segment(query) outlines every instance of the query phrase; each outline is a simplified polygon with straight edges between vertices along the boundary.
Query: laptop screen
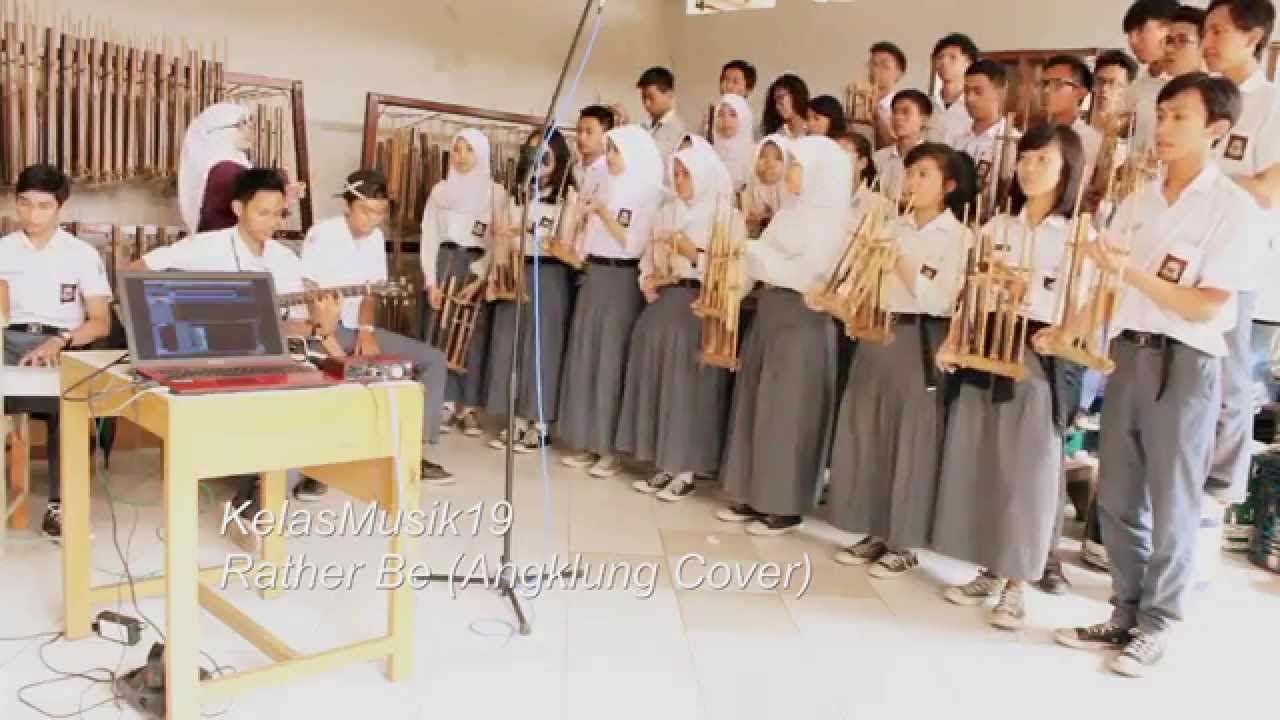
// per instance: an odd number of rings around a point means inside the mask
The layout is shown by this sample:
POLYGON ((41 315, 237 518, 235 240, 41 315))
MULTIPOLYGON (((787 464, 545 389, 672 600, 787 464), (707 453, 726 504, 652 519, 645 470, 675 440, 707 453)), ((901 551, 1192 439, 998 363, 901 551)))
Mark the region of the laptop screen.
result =
POLYGON ((182 273, 147 273, 124 276, 122 281, 134 363, 177 362, 206 359, 247 358, 285 355, 286 349, 270 276, 264 273, 243 273, 219 275, 197 275, 182 273))

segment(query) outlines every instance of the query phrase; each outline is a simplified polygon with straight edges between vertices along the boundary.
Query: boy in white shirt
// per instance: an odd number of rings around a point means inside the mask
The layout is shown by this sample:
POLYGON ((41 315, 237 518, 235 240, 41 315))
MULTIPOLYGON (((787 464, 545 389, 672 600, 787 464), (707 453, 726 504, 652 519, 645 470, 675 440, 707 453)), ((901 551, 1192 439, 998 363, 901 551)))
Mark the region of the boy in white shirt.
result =
MULTIPOLYGON (((60 353, 70 348, 86 346, 109 334, 111 289, 98 250, 59 228, 59 214, 71 191, 70 179, 57 167, 42 164, 26 167, 17 178, 15 207, 20 229, 0 239, 0 287, 7 288, 8 325, 4 330, 4 364, 41 367, 57 367, 60 353)), ((59 399, 55 397, 25 397, 12 395, 5 397, 5 412, 27 413, 46 424, 49 471, 49 500, 42 524, 42 532, 53 539, 61 536, 59 399)))
MULTIPOLYGON (((385 241, 380 226, 386 219, 389 209, 389 194, 385 178, 374 170, 361 170, 348 175, 342 197, 345 202, 344 213, 316 224, 308 232, 302 248, 301 260, 305 277, 323 287, 388 282, 385 241)), ((448 371, 446 360, 440 350, 426 343, 375 327, 377 298, 369 295, 362 298, 348 298, 343 301, 334 336, 338 347, 330 349, 332 354, 366 356, 389 353, 413 359, 418 380, 424 385, 424 446, 438 442, 448 371)), ((423 478, 437 485, 452 484, 452 475, 438 464, 423 461, 423 478)), ((308 478, 295 491, 295 496, 303 500, 323 493, 323 485, 308 478)))
POLYGON ((891 127, 895 137, 894 143, 874 152, 873 163, 879 178, 880 191, 885 197, 896 200, 901 198, 902 181, 905 175, 904 159, 910 151, 924 140, 925 127, 930 123, 934 107, 929 97, 919 90, 909 89, 898 92, 893 98, 892 107, 891 127))
POLYGON ((1234 322, 1236 292, 1248 282, 1250 233, 1256 232, 1256 204, 1211 160, 1212 144, 1227 134, 1240 112, 1240 94, 1229 81, 1197 72, 1174 79, 1159 94, 1155 146, 1166 169, 1164 177, 1123 202, 1115 225, 1087 250, 1099 267, 1115 274, 1127 285, 1109 332, 1116 340, 1111 354, 1116 364, 1104 406, 1100 447, 1099 505, 1104 539, 1112 567, 1114 609, 1109 620, 1092 626, 1058 630, 1054 639, 1068 647, 1123 649, 1111 665, 1113 672, 1132 677, 1143 676, 1164 657, 1171 628, 1180 620, 1191 589, 1205 469, 1209 463, 1221 389, 1220 362, 1229 350, 1222 334, 1234 322))
POLYGON ((964 83, 965 73, 970 65, 978 60, 979 50, 970 37, 959 33, 952 33, 940 39, 935 45, 932 56, 933 70, 938 82, 932 99, 934 106, 928 134, 928 141, 950 145, 954 148, 959 139, 973 124, 966 106, 964 94, 964 83))
POLYGON ((896 44, 886 41, 880 41, 872 45, 869 51, 869 72, 873 95, 876 101, 874 115, 876 143, 877 148, 885 147, 895 141, 891 125, 892 103, 902 78, 907 71, 907 59, 905 54, 896 44))
POLYGON ((1093 74, 1085 63, 1077 57, 1069 55, 1058 55, 1046 61, 1040 82, 1040 89, 1042 101, 1051 122, 1071 127, 1080 138, 1084 152, 1084 159, 1088 167, 1095 167, 1101 142, 1101 134, 1080 117, 1080 107, 1093 91, 1093 74))
POLYGON ((1173 18, 1181 6, 1177 0, 1136 0, 1127 11, 1123 21, 1123 28, 1134 56, 1143 67, 1137 78, 1130 85, 1125 111, 1135 114, 1134 144, 1130 151, 1137 154, 1149 152, 1154 138, 1156 98, 1169 77, 1162 65, 1166 41, 1173 18))

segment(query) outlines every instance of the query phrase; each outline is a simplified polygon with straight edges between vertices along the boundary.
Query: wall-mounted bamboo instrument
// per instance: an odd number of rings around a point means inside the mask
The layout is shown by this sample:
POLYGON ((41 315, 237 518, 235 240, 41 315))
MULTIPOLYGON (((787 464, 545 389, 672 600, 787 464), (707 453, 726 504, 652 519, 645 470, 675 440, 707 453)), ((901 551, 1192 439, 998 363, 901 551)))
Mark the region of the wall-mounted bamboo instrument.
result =
POLYGON ((457 276, 448 278, 442 291, 441 305, 435 315, 435 323, 431 329, 429 341, 445 355, 449 369, 460 374, 466 374, 468 353, 475 326, 479 305, 474 299, 467 299, 462 297, 463 282, 457 276))
POLYGON ((722 202, 718 202, 711 236, 705 256, 705 269, 699 297, 692 306, 693 313, 702 320, 701 344, 698 360, 706 365, 736 371, 739 365, 738 351, 740 328, 740 312, 745 280, 744 264, 745 256, 745 233, 734 232, 731 223, 733 216, 732 202, 727 198, 722 202))

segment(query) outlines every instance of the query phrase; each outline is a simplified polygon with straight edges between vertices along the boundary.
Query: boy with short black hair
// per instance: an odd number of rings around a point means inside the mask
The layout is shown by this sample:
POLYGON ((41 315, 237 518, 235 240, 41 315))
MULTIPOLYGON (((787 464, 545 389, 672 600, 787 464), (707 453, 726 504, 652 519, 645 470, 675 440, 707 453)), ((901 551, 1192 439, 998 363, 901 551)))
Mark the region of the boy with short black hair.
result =
MULTIPOLYGON (((12 313, 4 330, 4 364, 43 367, 58 366, 60 353, 74 347, 84 347, 107 335, 110 329, 110 302, 112 294, 100 254, 93 247, 60 228, 59 215, 72 190, 69 177, 53 165, 38 164, 27 167, 18 175, 15 204, 20 229, 0 239, 0 285, 7 286, 7 300, 12 313)), ((61 536, 59 399, 55 397, 27 397, 11 395, 5 397, 5 412, 25 413, 46 424, 49 479, 48 505, 42 521, 42 533, 55 540, 61 536)))
POLYGON ((964 76, 969 66, 978 60, 979 49, 969 36, 959 33, 951 33, 940 39, 935 45, 932 55, 933 71, 937 78, 937 85, 933 97, 934 108, 929 128, 928 139, 933 142, 940 142, 953 146, 972 124, 972 119, 968 113, 964 99, 964 76))
POLYGON ((1001 115, 1008 84, 1007 70, 1001 63, 988 59, 982 59, 970 65, 965 74, 965 103, 972 120, 970 128, 958 139, 955 149, 968 154, 975 164, 979 189, 979 198, 985 214, 991 214, 1000 181, 1011 178, 1016 162, 1016 143, 1021 134, 1001 115), (998 153, 997 145, 1005 142, 1000 168, 993 168, 998 153))
POLYGON ((1080 58, 1070 55, 1057 55, 1045 62, 1040 83, 1042 101, 1051 122, 1071 127, 1080 137, 1085 154, 1084 160, 1090 166, 1096 163, 1102 136, 1080 117, 1080 107, 1093 91, 1093 74, 1088 67, 1080 58))
POLYGON ((1134 150, 1139 153, 1148 152, 1154 139, 1156 97, 1170 77, 1161 64, 1165 51, 1165 43, 1173 20, 1181 5, 1175 0, 1136 0, 1127 11, 1123 21, 1123 28, 1134 56, 1143 67, 1137 79, 1131 83, 1125 112, 1135 113, 1134 150))
POLYGON ((665 67, 655 66, 647 69, 640 77, 635 86, 640 90, 642 104, 648 117, 642 125, 650 133, 663 156, 664 160, 676 151, 677 147, 687 133, 686 125, 676 112, 675 91, 675 78, 673 73, 665 67))
POLYGON ((1111 664, 1113 672, 1132 677, 1143 676, 1164 657, 1172 627, 1182 619, 1192 583, 1205 469, 1209 462, 1221 387, 1219 364, 1229 349, 1223 335, 1234 319, 1236 292, 1248 282, 1251 236, 1257 228, 1256 203, 1211 160, 1213 144, 1228 134, 1241 109, 1239 94, 1230 81, 1198 73, 1175 77, 1159 94, 1155 149, 1166 170, 1162 178, 1125 200, 1116 215, 1120 222, 1087 250, 1093 261, 1128 285, 1112 322, 1114 371, 1108 389, 1101 426, 1099 498, 1103 536, 1112 566, 1113 612, 1107 621, 1088 627, 1060 629, 1054 639, 1069 647, 1123 650, 1111 664))
POLYGON ((1167 74, 1172 77, 1203 70, 1204 64, 1201 43, 1201 31, 1205 15, 1204 10, 1190 6, 1182 6, 1173 18, 1165 43, 1165 53, 1162 59, 1162 66, 1167 74))
POLYGON ((895 94, 908 67, 906 55, 896 44, 886 41, 878 41, 871 46, 869 52, 869 73, 873 96, 876 102, 875 114, 877 147, 883 147, 894 141, 891 128, 892 102, 895 94))
POLYGON ((1213 151, 1218 166, 1252 196, 1261 209, 1265 230, 1255 251, 1257 272, 1247 293, 1242 287, 1235 327, 1226 337, 1231 350, 1223 365, 1223 409, 1218 424, 1213 466, 1205 489, 1221 503, 1240 502, 1245 493, 1253 443, 1252 433, 1255 404, 1271 400, 1269 349, 1280 324, 1280 294, 1268 280, 1280 267, 1279 244, 1280 202, 1280 89, 1266 78, 1264 68, 1259 61, 1268 46, 1277 17, 1272 0, 1212 0, 1204 17, 1202 36, 1203 53, 1209 70, 1231 81, 1241 93, 1242 110, 1238 120, 1213 151))
POLYGON ((888 198, 895 199, 900 198, 905 170, 904 159, 911 150, 924 141, 925 130, 933 114, 934 106, 930 98, 919 90, 909 89, 898 92, 893 99, 891 125, 896 139, 894 143, 875 152, 872 160, 880 179, 880 192, 888 198))
POLYGON ((725 64, 722 68, 720 76, 719 87, 721 95, 730 94, 736 94, 747 99, 754 90, 757 80, 757 69, 746 60, 736 59, 725 64))

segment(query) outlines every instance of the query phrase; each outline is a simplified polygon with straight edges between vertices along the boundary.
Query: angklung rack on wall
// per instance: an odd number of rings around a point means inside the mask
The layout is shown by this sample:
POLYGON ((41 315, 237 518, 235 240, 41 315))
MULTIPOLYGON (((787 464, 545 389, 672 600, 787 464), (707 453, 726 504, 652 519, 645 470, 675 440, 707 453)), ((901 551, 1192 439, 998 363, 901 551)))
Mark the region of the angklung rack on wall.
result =
MULTIPOLYGON (((392 209, 387 224, 392 273, 416 290, 409 295, 416 301, 397 304, 394 309, 383 307, 383 320, 389 328, 407 332, 417 312, 416 302, 421 302, 422 276, 416 257, 418 252, 421 220, 430 189, 447 174, 451 139, 461 129, 471 127, 483 132, 490 142, 493 179, 511 193, 518 182, 517 171, 521 147, 544 119, 532 116, 460 105, 374 93, 367 95, 362 154, 362 168, 380 170, 387 178, 392 200, 392 209)), ((570 131, 560 128, 567 138, 570 131)))

